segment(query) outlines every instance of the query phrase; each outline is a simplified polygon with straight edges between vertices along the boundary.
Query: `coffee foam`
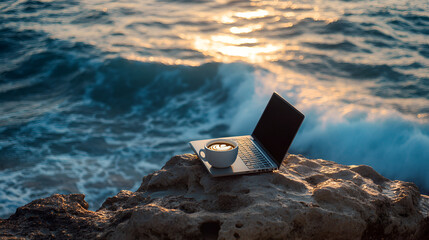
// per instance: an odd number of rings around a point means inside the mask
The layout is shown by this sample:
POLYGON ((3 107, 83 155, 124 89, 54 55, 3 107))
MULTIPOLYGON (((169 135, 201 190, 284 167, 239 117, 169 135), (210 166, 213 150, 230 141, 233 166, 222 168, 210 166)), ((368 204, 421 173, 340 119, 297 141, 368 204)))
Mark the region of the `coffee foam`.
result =
POLYGON ((209 149, 216 151, 226 151, 231 150, 235 147, 231 144, 227 143, 213 143, 208 146, 209 149))

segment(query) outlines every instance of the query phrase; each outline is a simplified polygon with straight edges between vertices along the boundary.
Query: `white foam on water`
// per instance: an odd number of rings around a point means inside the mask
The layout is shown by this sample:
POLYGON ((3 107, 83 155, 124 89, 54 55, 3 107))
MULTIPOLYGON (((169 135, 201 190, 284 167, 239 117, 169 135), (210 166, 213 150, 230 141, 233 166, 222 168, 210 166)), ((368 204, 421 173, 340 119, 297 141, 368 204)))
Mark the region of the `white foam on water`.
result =
MULTIPOLYGON (((415 181, 420 187, 429 189, 429 176, 425 175, 429 168, 429 132, 427 124, 408 117, 393 110, 344 103, 337 99, 324 99, 316 94, 329 89, 309 91, 313 86, 320 86, 324 84, 314 79, 273 70, 259 68, 245 63, 219 64, 217 76, 221 84, 215 89, 210 79, 195 91, 186 91, 177 95, 169 95, 161 108, 151 113, 147 112, 144 104, 135 103, 130 112, 112 117, 108 115, 72 113, 67 116, 67 124, 58 124, 59 117, 56 112, 24 126, 21 131, 31 132, 33 138, 43 138, 45 132, 58 134, 62 137, 54 141, 66 147, 72 145, 68 154, 59 154, 52 151, 52 141, 48 141, 40 147, 25 147, 26 151, 44 159, 34 165, 15 169, 7 169, 0 172, 0 195, 3 201, 0 215, 5 216, 13 211, 16 207, 21 206, 36 198, 46 197, 54 193, 84 193, 91 209, 95 210, 107 196, 112 196, 122 189, 136 190, 141 185, 141 177, 160 168, 172 155, 192 152, 186 143, 192 140, 225 136, 250 134, 267 103, 273 91, 277 91, 307 116, 289 152, 304 154, 309 157, 322 158, 345 164, 367 164, 389 178, 415 181), (102 139, 106 142, 88 142, 96 147, 100 144, 105 145, 105 150, 86 151, 76 147, 76 143, 86 143, 93 138, 102 139), (136 130, 119 131, 114 128, 134 126, 136 130), (172 113, 181 113, 181 109, 185 109, 185 115, 180 117, 172 113), (58 179, 57 184, 52 183, 52 179, 58 179)), ((108 111, 108 108, 91 101, 89 93, 80 103, 73 103, 72 110, 81 106, 96 106, 108 111)), ((171 73, 171 81, 183 81, 171 73)), ((142 94, 142 101, 146 101, 146 94, 142 94)))
MULTIPOLYGON (((290 152, 303 154, 309 157, 326 159, 349 165, 365 164, 373 167, 382 174, 389 178, 410 181, 414 181, 426 194, 429 189, 429 133, 429 126, 427 122, 391 109, 342 102, 337 99, 327 100, 310 94, 306 95, 311 87, 318 84, 324 84, 314 79, 300 79, 288 80, 288 76, 277 76, 273 73, 262 75, 263 70, 246 70, 230 63, 218 69, 226 85, 232 88, 231 93, 230 105, 237 104, 236 108, 231 113, 230 135, 249 134, 253 129, 273 91, 277 91, 307 116, 291 147, 290 152), (305 84, 309 81, 314 81, 309 85, 305 84)), ((292 77, 297 79, 297 74, 292 77)))
POLYGON ((30 14, 22 2, 11 4, 0 2, 5 14, 5 42, 15 43, 6 48, 4 64, 0 68, 7 80, 0 87, 0 93, 6 101, 0 106, 0 132, 8 137, 0 136, 1 163, 0 180, 0 217, 35 199, 57 193, 84 192, 91 209, 96 209, 105 197, 114 195, 121 189, 135 190, 141 184, 141 177, 159 168, 174 154, 191 152, 186 143, 191 140, 251 133, 272 92, 277 91, 306 114, 306 119, 291 148, 293 152, 350 164, 369 164, 390 178, 415 179, 420 186, 429 179, 421 174, 426 171, 428 125, 393 111, 382 112, 397 105, 427 120, 427 67, 427 37, 421 23, 425 22, 424 1, 416 1, 412 4, 395 1, 388 6, 369 0, 363 4, 310 1, 306 3, 268 1, 259 3, 238 1, 202 2, 194 3, 170 2, 167 9, 162 1, 109 3, 98 1, 75 1, 69 6, 67 2, 55 1, 35 7, 30 14), (211 79, 214 64, 204 67, 189 68, 208 62, 235 62, 242 62, 219 65, 217 79, 211 79), (270 14, 262 18, 243 18, 243 13, 264 9, 270 14), (297 76, 292 72, 278 72, 271 64, 278 61, 280 67, 305 72, 310 76, 297 76), (359 93, 372 91, 362 85, 382 83, 366 97, 350 95, 355 87, 359 93), (325 84, 311 77, 327 80, 338 79, 343 85, 336 83, 320 88, 325 84), (248 28, 251 33, 235 34, 230 30, 248 28), (155 109, 148 112, 146 102, 157 102, 155 109), (47 92, 40 96, 40 89, 31 87, 40 83, 47 92), (349 78, 358 81, 361 86, 348 86, 349 78), (126 59, 146 61, 143 65, 126 59), (156 82, 145 77, 156 75, 156 82), (245 62, 259 64, 263 67, 251 66, 245 62), (343 93, 334 90, 352 88, 343 93), (173 64, 164 68, 161 63, 173 64), (2 95, 15 90, 10 96, 2 95), (185 82, 183 78, 196 78, 185 82), (17 131, 8 124, 15 124, 17 131), (421 96, 417 103, 413 98, 421 96))
POLYGON ((227 114, 234 116, 228 121, 229 129, 229 133, 236 135, 249 135, 256 124, 258 119, 266 105, 272 92, 275 90, 273 84, 275 80, 273 75, 260 69, 256 70, 252 68, 248 65, 243 63, 235 63, 231 64, 224 64, 219 67, 219 75, 222 79, 222 83, 229 93, 229 97, 227 105, 229 110, 227 114))
POLYGON ((427 175, 429 168, 429 125, 411 120, 394 111, 389 111, 382 113, 375 111, 363 112, 361 109, 345 113, 338 109, 330 109, 326 106, 310 106, 304 109, 307 114, 307 118, 293 145, 295 151, 307 153, 314 157, 318 157, 336 161, 345 164, 365 164, 373 167, 388 178, 415 181, 424 191, 429 191, 429 175, 427 175))

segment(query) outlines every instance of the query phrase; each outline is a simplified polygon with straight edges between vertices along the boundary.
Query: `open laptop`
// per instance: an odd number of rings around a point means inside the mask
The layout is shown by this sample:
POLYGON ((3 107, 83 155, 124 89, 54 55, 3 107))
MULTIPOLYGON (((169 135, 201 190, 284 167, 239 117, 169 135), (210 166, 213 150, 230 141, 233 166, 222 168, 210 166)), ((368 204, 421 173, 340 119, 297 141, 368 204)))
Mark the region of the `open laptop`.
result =
POLYGON ((251 135, 230 137, 226 137, 221 139, 231 139, 236 141, 240 147, 236 161, 229 168, 216 168, 211 166, 208 162, 203 160, 199 155, 200 149, 204 149, 204 146, 208 141, 215 140, 211 139, 192 141, 189 144, 193 150, 199 157, 209 172, 215 177, 240 174, 271 171, 278 169, 286 156, 289 148, 304 119, 304 115, 296 109, 278 94, 274 92, 251 135))

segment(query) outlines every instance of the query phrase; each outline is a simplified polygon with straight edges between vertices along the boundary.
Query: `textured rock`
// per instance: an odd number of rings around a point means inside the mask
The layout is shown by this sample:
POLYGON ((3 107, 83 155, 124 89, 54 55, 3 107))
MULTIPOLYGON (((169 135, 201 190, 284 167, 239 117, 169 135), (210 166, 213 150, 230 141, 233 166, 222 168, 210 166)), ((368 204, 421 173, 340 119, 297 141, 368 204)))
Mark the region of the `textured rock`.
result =
POLYGON ((31 239, 50 239, 54 238, 61 239, 67 239, 74 238, 76 239, 95 238, 102 229, 106 219, 103 213, 98 213, 88 210, 88 204, 84 199, 84 194, 75 194, 65 195, 55 194, 48 198, 35 200, 28 204, 17 209, 16 213, 7 220, 0 220, 0 239, 19 239, 23 237, 31 239))
POLYGON ((270 173, 214 178, 209 175, 195 155, 186 154, 174 157, 160 170, 143 178, 143 183, 136 192, 122 191, 115 196, 107 199, 99 210, 95 212, 87 210, 88 207, 81 194, 67 195, 54 195, 48 198, 34 201, 20 209, 7 220, 0 220, 0 237, 14 239, 21 237, 33 239, 65 238, 86 239, 204 239, 342 239, 427 239, 429 235, 429 197, 421 194, 413 183, 388 180, 368 166, 347 166, 319 159, 307 159, 301 156, 291 155, 285 160, 280 170, 270 173))

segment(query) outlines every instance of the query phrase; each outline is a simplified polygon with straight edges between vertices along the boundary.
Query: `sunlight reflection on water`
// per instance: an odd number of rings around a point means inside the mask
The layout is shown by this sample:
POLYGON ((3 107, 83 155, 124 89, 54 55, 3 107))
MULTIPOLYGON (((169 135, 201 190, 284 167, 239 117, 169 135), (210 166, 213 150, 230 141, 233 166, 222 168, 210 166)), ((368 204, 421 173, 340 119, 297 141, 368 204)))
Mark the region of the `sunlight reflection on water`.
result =
POLYGON ((3 48, 0 68, 0 135, 0 155, 0 200, 0 215, 10 212, 27 201, 50 193, 79 191, 88 194, 87 199, 94 208, 105 198, 119 189, 136 187, 144 174, 159 168, 171 155, 188 151, 187 140, 250 133, 272 91, 278 91, 307 115, 306 120, 291 149, 305 155, 356 164, 368 164, 390 177, 414 180, 429 190, 428 166, 429 132, 429 46, 427 40, 428 18, 426 1, 327 1, 317 0, 295 1, 165 1, 146 0, 138 1, 29 1, 0 1, 3 38, 0 43, 3 48))

